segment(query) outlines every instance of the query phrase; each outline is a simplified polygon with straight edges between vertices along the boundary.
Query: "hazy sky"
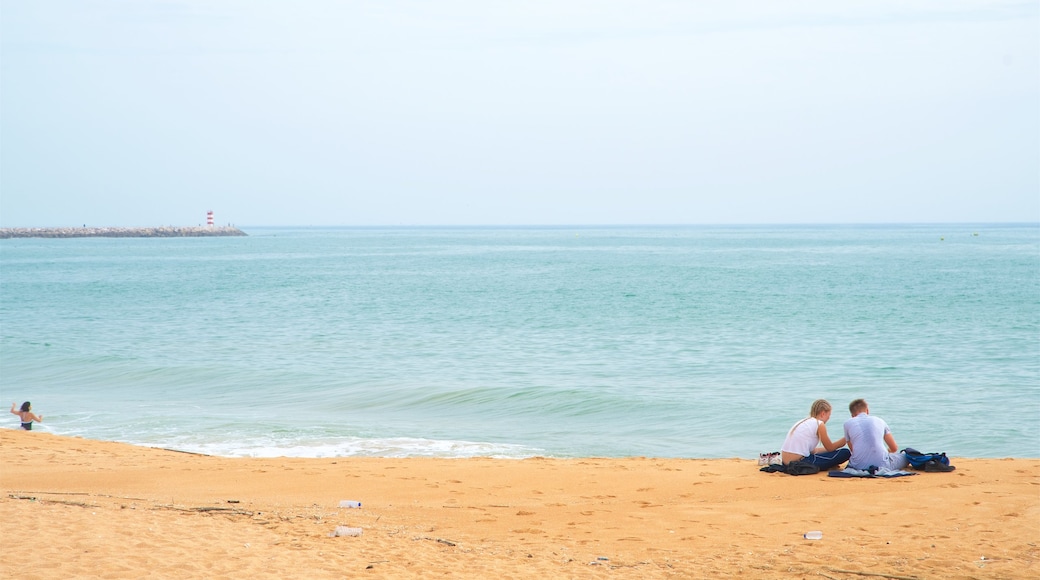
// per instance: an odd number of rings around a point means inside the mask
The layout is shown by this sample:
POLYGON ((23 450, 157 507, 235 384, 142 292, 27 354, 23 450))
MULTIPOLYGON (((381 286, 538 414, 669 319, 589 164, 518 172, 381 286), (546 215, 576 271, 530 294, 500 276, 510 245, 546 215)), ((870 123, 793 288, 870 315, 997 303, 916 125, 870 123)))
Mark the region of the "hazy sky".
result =
POLYGON ((457 1, 245 0, 0 0, 0 226, 197 225, 212 208, 219 224, 278 225, 856 223, 862 222, 1040 221, 1040 5, 1034 0, 749 2, 637 0, 457 1))

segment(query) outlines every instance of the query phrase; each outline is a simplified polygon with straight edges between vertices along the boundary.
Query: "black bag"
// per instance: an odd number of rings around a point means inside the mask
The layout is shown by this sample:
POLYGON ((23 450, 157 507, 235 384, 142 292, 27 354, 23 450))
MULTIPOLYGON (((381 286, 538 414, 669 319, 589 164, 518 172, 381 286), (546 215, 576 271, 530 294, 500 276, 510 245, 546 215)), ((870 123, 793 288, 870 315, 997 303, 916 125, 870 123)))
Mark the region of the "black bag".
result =
POLYGON ((807 462, 798 461, 787 464, 785 472, 790 475, 806 475, 817 474, 820 470, 820 466, 807 462))

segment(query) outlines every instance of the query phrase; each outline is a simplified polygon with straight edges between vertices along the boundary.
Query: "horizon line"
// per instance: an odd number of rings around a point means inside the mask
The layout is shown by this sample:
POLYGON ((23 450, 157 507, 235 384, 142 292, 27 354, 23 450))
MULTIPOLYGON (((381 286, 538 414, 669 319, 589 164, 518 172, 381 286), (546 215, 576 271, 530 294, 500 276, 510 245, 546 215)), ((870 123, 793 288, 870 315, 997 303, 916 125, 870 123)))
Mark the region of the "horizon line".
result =
POLYGON ((821 226, 929 226, 952 225, 996 226, 1003 225, 1040 226, 1040 219, 1033 221, 914 221, 840 222, 729 222, 619 223, 477 223, 473 224, 461 223, 451 223, 343 224, 251 224, 240 225, 233 223, 209 226, 205 224, 181 225, 166 224, 145 226, 101 225, 0 226, 0 230, 17 229, 85 229, 108 228, 150 228, 173 227, 254 228, 547 228, 676 227, 754 227, 771 226, 776 227, 821 226))

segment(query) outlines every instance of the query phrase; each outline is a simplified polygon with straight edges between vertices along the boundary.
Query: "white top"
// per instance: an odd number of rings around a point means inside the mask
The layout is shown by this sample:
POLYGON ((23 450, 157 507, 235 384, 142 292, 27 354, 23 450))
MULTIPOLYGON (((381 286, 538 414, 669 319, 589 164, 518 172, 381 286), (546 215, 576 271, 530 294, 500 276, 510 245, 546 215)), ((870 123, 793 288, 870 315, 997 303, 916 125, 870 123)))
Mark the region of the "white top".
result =
POLYGON ((809 417, 796 424, 789 432, 781 448, 781 451, 800 455, 804 457, 813 454, 819 442, 818 430, 823 421, 812 417, 809 417))
POLYGON ((847 466, 861 470, 866 470, 871 466, 884 467, 895 470, 900 469, 906 465, 905 461, 900 454, 889 453, 883 437, 891 431, 886 422, 880 418, 872 416, 866 413, 862 413, 844 422, 844 434, 852 450, 852 454, 847 466))

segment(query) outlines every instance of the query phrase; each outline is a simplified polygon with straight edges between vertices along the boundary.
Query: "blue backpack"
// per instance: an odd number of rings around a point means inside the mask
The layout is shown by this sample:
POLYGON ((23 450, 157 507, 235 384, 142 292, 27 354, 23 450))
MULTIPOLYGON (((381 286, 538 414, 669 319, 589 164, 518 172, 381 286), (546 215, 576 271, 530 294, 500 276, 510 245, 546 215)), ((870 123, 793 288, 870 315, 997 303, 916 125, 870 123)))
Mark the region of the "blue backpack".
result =
POLYGON ((949 472, 955 469, 950 463, 945 453, 922 453, 915 449, 911 448, 905 448, 903 452, 912 468, 928 472, 949 472))

